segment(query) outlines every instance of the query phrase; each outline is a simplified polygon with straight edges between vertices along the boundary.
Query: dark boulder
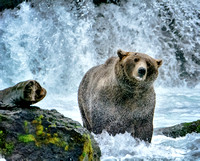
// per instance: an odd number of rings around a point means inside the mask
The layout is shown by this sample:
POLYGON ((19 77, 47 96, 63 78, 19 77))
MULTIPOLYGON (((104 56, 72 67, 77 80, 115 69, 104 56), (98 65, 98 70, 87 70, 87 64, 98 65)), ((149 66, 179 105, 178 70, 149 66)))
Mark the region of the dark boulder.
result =
POLYGON ((197 120, 197 121, 186 123, 182 123, 174 126, 162 128, 158 128, 154 130, 154 133, 157 134, 162 134, 166 136, 175 138, 180 137, 182 137, 189 133, 195 132, 196 133, 200 133, 200 120, 197 120))
MULTIPOLYGON (((30 6, 34 6, 38 4, 38 3, 45 2, 45 0, 0 0, 0 12, 4 10, 5 9, 13 9, 18 6, 18 5, 24 1, 29 2, 31 2, 32 5, 30 6)), ((93 0, 93 3, 98 6, 99 5, 103 3, 111 3, 119 5, 120 4, 120 0, 93 0)), ((66 2, 74 4, 75 7, 79 2, 79 1, 73 0, 67 0, 69 1, 64 1, 66 2)), ((46 1, 46 3, 52 3, 54 0, 50 1, 46 1)), ((87 1, 80 1, 80 3, 81 4, 86 2, 87 4, 87 1)))
POLYGON ((11 8, 12 9, 16 7, 17 6, 19 6, 17 5, 24 1, 26 0, 0 0, 0 11, 1 11, 5 9, 11 8))
POLYGON ((77 122, 65 117, 61 114, 54 110, 44 110, 37 107, 18 108, 12 107, 14 108, 0 109, 0 154, 4 156, 7 161, 12 160, 49 160, 53 161, 60 160, 100 160, 101 153, 99 148, 96 142, 91 134, 77 122))
POLYGON ((99 5, 103 3, 109 3, 120 4, 120 0, 93 0, 93 3, 97 5, 99 5))

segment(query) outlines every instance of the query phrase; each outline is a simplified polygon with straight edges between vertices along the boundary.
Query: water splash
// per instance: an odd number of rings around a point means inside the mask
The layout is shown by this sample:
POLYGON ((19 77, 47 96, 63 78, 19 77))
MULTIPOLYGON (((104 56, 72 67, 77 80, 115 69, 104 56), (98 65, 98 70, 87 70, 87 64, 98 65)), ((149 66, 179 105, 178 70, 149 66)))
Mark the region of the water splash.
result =
POLYGON ((171 138, 161 135, 153 136, 152 143, 150 144, 149 145, 142 141, 136 140, 128 133, 122 134, 118 134, 115 136, 110 136, 105 130, 102 134, 96 135, 95 134, 95 138, 99 144, 102 151, 102 156, 101 160, 106 161, 114 161, 133 160, 137 161, 141 160, 141 158, 145 161, 150 160, 154 160, 158 161, 163 160, 170 160, 183 161, 198 160, 199 152, 200 152, 200 148, 199 144, 195 144, 200 141, 200 134, 188 134, 187 136, 180 138, 175 139, 171 138))
POLYGON ((1 20, 0 31, 2 32, 1 37, 1 45, 4 50, 1 53, 1 81, 9 85, 27 79, 36 79, 44 85, 47 84, 48 91, 54 91, 58 94, 66 91, 70 92, 76 88, 83 74, 87 69, 95 64, 95 58, 92 46, 90 46, 91 41, 87 35, 91 24, 85 19, 73 20, 71 13, 66 10, 64 6, 54 6, 51 8, 45 8, 44 3, 39 4, 39 11, 35 8, 31 8, 30 3, 22 3, 20 10, 10 11, 8 10, 3 13, 1 20), (44 8, 46 9, 44 13, 44 8))

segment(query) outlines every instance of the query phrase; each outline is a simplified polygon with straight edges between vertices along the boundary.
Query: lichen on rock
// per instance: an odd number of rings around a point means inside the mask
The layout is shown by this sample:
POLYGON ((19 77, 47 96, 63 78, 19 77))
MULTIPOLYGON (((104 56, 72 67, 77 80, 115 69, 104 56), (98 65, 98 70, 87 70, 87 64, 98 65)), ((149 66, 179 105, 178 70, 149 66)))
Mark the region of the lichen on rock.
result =
POLYGON ((175 138, 180 137, 186 136, 185 135, 193 132, 198 133, 200 133, 200 120, 195 121, 186 123, 184 123, 178 124, 170 127, 160 128, 154 130, 154 132, 158 134, 162 134, 166 136, 175 138))
POLYGON ((32 134, 29 134, 25 135, 19 135, 18 138, 19 141, 22 142, 26 143, 31 142, 35 142, 35 138, 32 134))
POLYGON ((0 109, 0 154, 4 156, 8 160, 58 160, 62 157, 62 160, 100 160, 101 153, 99 148, 96 142, 91 134, 77 122, 65 117, 61 114, 54 110, 43 110, 37 107, 29 107, 25 108, 20 108, 0 109))
POLYGON ((80 157, 79 158, 80 160, 84 160, 86 159, 84 158, 88 158, 86 160, 90 161, 94 160, 93 159, 93 150, 91 140, 89 135, 85 135, 83 136, 84 142, 83 151, 80 157))
POLYGON ((5 130, 0 130, 0 153, 4 155, 10 155, 12 152, 14 148, 14 146, 12 142, 10 142, 6 141, 7 135, 5 130))

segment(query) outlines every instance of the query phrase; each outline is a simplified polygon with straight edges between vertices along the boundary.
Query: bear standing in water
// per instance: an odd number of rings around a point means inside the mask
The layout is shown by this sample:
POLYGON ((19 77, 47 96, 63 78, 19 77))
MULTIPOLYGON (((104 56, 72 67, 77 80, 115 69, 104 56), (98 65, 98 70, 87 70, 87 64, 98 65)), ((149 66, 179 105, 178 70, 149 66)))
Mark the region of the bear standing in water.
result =
POLYGON ((98 134, 105 130, 110 134, 114 135, 118 133, 125 133, 126 131, 130 133, 135 137, 146 141, 151 142, 153 130, 153 120, 155 105, 155 94, 153 84, 158 75, 158 69, 162 64, 162 60, 157 60, 145 54, 133 52, 126 52, 121 50, 117 50, 118 57, 111 57, 103 64, 92 68, 86 73, 79 86, 78 99, 79 106, 82 117, 84 127, 96 134, 98 134))

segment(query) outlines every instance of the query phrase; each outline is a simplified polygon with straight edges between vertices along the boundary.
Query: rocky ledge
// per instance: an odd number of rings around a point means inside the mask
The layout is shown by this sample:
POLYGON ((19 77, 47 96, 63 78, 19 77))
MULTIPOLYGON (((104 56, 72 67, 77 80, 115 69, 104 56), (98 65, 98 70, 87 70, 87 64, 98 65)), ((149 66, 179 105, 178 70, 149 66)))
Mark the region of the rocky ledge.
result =
POLYGON ((154 133, 158 134, 162 134, 166 136, 175 138, 180 137, 182 137, 189 133, 195 132, 196 133, 200 133, 200 120, 195 121, 186 123, 184 123, 178 124, 174 126, 162 128, 155 129, 154 132, 154 133))
POLYGON ((4 156, 7 161, 12 160, 49 160, 53 161, 58 160, 100 160, 101 153, 99 148, 96 142, 91 134, 77 122, 65 117, 61 114, 54 110, 44 110, 37 107, 32 106, 23 107, 23 108, 18 107, 0 109, 0 154, 4 156))

